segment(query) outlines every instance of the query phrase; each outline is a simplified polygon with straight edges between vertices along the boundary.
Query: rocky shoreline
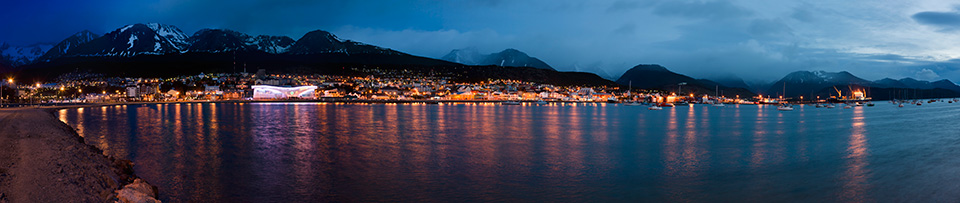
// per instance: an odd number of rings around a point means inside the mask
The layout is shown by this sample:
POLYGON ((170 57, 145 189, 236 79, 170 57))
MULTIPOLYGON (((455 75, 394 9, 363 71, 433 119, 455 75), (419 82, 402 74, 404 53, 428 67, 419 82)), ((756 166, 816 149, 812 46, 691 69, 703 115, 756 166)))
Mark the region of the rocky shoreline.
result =
POLYGON ((0 109, 0 203, 11 202, 158 202, 158 191, 156 187, 139 178, 134 174, 132 162, 104 155, 100 149, 84 143, 83 138, 71 127, 57 119, 53 114, 54 108, 47 109, 25 108, 0 109))

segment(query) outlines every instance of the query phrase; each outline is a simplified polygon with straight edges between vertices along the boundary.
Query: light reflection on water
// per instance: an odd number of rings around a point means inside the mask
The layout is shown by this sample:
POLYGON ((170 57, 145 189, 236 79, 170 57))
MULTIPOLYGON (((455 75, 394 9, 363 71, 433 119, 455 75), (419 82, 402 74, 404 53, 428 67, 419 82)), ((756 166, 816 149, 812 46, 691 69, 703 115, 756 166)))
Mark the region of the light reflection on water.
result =
POLYGON ((886 106, 827 109, 798 106, 795 111, 781 112, 771 106, 735 105, 719 108, 705 105, 679 106, 652 112, 643 107, 602 104, 567 104, 504 106, 493 104, 439 104, 233 103, 186 103, 180 104, 123 105, 60 110, 57 117, 74 127, 89 143, 103 149, 106 154, 133 159, 138 174, 160 187, 162 200, 175 202, 194 201, 250 202, 377 201, 685 201, 702 202, 735 201, 940 201, 955 202, 959 200, 960 139, 956 135, 960 128, 948 120, 960 119, 960 106, 936 103, 916 108, 886 106))

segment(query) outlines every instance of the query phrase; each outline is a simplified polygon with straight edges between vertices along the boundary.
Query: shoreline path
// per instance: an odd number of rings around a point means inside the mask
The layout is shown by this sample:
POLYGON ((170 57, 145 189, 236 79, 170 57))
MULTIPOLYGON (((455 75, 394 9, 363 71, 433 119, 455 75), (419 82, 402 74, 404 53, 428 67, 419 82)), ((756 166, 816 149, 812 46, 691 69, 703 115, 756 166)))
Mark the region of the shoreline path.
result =
POLYGON ((136 177, 133 173, 131 161, 110 158, 102 154, 101 150, 84 143, 82 138, 69 126, 58 120, 52 113, 52 109, 22 108, 11 108, 9 109, 0 109, 0 203, 11 202, 105 202, 109 201, 132 202, 156 202, 157 189, 136 177))

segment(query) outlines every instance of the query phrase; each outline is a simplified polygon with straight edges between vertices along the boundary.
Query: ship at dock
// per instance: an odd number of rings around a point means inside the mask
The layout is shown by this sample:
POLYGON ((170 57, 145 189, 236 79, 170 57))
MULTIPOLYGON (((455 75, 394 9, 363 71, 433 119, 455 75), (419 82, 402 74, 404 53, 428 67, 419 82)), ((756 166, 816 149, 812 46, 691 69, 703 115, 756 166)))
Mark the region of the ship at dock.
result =
POLYGON ((837 92, 839 96, 832 96, 826 100, 830 103, 864 103, 868 102, 872 100, 872 98, 867 96, 867 93, 862 89, 856 89, 850 88, 851 90, 849 95, 845 95, 838 89, 834 86, 835 91, 837 92))

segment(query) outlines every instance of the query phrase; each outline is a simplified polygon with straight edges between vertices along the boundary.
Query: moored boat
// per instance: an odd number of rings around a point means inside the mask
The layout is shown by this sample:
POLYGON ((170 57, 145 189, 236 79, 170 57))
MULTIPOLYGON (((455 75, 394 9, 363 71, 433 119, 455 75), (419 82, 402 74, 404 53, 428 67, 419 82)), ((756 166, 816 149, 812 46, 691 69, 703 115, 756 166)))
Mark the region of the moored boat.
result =
POLYGON ((795 109, 792 106, 784 104, 785 105, 781 105, 777 107, 777 110, 782 111, 791 111, 795 109))
POLYGON ((520 105, 520 102, 518 101, 505 101, 501 102, 501 105, 520 105))

